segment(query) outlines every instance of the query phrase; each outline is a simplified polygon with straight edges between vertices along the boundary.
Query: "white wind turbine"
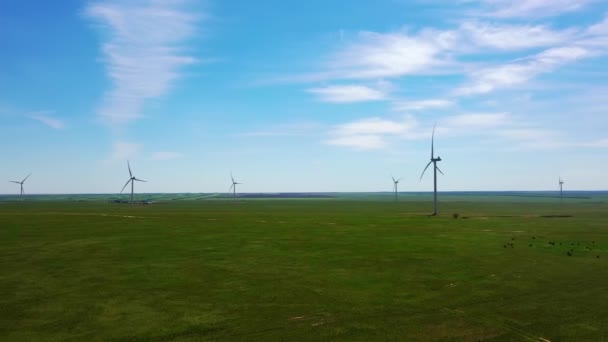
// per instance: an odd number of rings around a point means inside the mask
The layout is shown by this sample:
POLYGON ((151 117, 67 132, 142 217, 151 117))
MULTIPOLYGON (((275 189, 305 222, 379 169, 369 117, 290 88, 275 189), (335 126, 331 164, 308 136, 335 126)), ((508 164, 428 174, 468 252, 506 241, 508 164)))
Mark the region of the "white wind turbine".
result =
POLYGON ((26 180, 31 176, 31 173, 21 181, 8 181, 10 182, 18 184, 20 184, 20 195, 21 199, 23 199, 24 193, 24 189, 23 185, 26 180))
POLYGON ((142 182, 146 182, 145 180, 139 179, 134 176, 131 170, 129 160, 128 162, 128 167, 129 173, 130 175, 128 180, 123 187, 120 193, 122 194, 124 190, 130 182, 131 184, 131 202, 133 202, 134 194, 134 183, 135 181, 142 182))
POLYGON ((236 181, 235 180, 232 174, 231 172, 231 182, 232 180, 231 186, 228 192, 233 191, 233 197, 236 198, 236 185, 240 184, 244 184, 236 181))
POLYGON ((443 172, 438 168, 437 163, 442 160, 439 156, 436 159, 434 156, 434 139, 435 125, 433 128, 431 148, 431 158, 429 162, 426 166, 421 175, 420 180, 422 180, 425 172, 430 165, 433 164, 434 180, 434 208, 433 215, 438 215, 437 194, 437 171, 439 171, 443 176, 443 172))
POLYGON ((394 200, 397 201, 398 191, 398 185, 399 181, 403 178, 396 179, 392 176, 390 177, 392 178, 394 185, 394 200))

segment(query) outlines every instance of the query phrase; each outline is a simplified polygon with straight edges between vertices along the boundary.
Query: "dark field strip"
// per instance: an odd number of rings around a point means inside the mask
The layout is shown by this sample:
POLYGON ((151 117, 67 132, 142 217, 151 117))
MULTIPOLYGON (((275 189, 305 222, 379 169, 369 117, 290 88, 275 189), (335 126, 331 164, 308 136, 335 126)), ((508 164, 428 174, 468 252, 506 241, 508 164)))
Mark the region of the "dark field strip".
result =
POLYGON ((608 302, 605 291, 608 280, 608 205, 601 203, 524 203, 453 201, 442 204, 440 217, 428 217, 429 202, 406 201, 397 203, 368 201, 307 199, 297 200, 178 201, 139 205, 115 204, 99 202, 42 202, 2 203, 0 214, 0 339, 17 341, 40 340, 192 341, 207 340, 465 340, 478 341, 545 340, 599 341, 608 339, 608 302))

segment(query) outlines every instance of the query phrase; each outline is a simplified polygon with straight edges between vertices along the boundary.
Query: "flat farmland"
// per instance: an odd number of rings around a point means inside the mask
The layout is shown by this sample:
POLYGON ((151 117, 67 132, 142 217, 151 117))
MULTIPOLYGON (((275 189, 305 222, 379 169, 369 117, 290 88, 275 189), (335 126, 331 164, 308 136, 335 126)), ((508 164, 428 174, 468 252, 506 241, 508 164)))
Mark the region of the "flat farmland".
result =
POLYGON ((108 203, 100 201, 72 202, 62 201, 0 202, 0 340, 92 341, 307 340, 485 340, 489 341, 554 340, 608 340, 608 205, 604 200, 542 201, 490 201, 480 196, 478 200, 453 198, 441 205, 441 216, 427 217, 431 203, 413 198, 395 203, 387 200, 303 199, 188 200, 138 205, 108 203))

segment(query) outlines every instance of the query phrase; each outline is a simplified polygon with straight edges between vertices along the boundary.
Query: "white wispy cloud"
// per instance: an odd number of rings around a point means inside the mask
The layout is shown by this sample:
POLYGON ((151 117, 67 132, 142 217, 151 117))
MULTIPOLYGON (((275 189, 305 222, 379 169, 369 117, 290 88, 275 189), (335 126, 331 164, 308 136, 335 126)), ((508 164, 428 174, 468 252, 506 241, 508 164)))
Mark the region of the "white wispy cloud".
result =
POLYGON ((382 136, 376 135, 352 135, 348 136, 340 136, 332 138, 326 141, 326 144, 331 145, 348 147, 360 150, 364 150, 379 149, 385 147, 387 143, 382 136))
POLYGON ((496 131, 496 135, 509 140, 509 149, 522 150, 551 150, 572 148, 579 149, 583 148, 592 149, 598 148, 603 149, 608 148, 608 138, 598 139, 587 139, 583 137, 576 137, 568 136, 562 132, 546 129, 529 127, 527 128, 510 128, 496 131))
MULTIPOLYGON (((491 147, 503 146, 510 150, 533 149, 588 148, 608 148, 608 139, 588 139, 573 136, 560 131, 548 128, 543 128, 536 122, 517 117, 505 112, 496 113, 467 113, 452 115, 438 120, 436 134, 440 134, 445 139, 469 139, 473 137, 484 137, 491 147)), ((325 144, 350 148, 358 150, 374 150, 386 148, 400 140, 427 140, 430 136, 432 121, 421 124, 411 116, 401 120, 392 120, 375 117, 356 120, 335 126, 325 144)))
POLYGON ((508 64, 483 69, 475 71, 471 74, 471 82, 467 85, 458 88, 455 93, 458 95, 466 95, 487 93, 499 88, 508 87, 523 83, 542 73, 550 72, 562 66, 592 55, 591 51, 582 47, 576 46, 566 46, 548 49, 521 62, 515 62, 508 64))
POLYGON ((468 129, 481 128, 489 128, 503 126, 510 123, 510 116, 506 113, 467 113, 465 114, 461 114, 448 117, 440 123, 450 128, 464 128, 468 129))
POLYGON ((355 42, 335 53, 331 58, 327 66, 330 71, 320 74, 327 78, 344 79, 363 79, 388 78, 418 73, 442 66, 445 62, 441 54, 455 43, 452 32, 423 32, 419 34, 410 34, 406 32, 386 33, 367 32, 360 32, 355 42))
POLYGON ((415 121, 411 120, 402 122, 387 120, 376 117, 372 117, 355 121, 337 126, 334 132, 340 135, 357 135, 380 134, 397 134, 404 133, 415 125, 415 121))
POLYGON ((37 112, 29 113, 28 117, 32 119, 36 120, 54 129, 60 130, 65 128, 65 124, 63 121, 52 116, 54 112, 50 111, 41 111, 37 112))
POLYGON ((580 143, 581 146, 586 147, 587 147, 608 148, 608 138, 603 138, 605 139, 600 139, 584 142, 580 143))
POLYGON ((239 134, 239 136, 250 137, 265 137, 288 136, 300 136, 304 135, 309 136, 322 129, 322 124, 315 122, 309 122, 303 121, 301 122, 295 122, 271 125, 267 125, 260 129, 239 134))
POLYGON ((138 143, 123 141, 118 141, 113 143, 111 153, 109 157, 106 161, 108 162, 123 161, 130 159, 134 159, 135 157, 139 155, 142 149, 143 145, 138 143))
POLYGON ((321 87, 309 89, 308 92, 312 93, 317 95, 321 101, 336 103, 344 103, 361 102, 383 100, 387 96, 386 92, 378 89, 374 89, 368 86, 356 85, 335 85, 331 86, 321 87))
MULTIPOLYGON (((340 43, 339 48, 332 52, 320 71, 294 77, 293 80, 308 82, 323 80, 366 80, 382 78, 392 79, 415 75, 434 75, 463 73, 468 64, 458 58, 471 55, 486 55, 490 53, 502 53, 520 50, 558 47, 572 41, 581 33, 579 28, 573 28, 557 30, 545 25, 537 25, 494 23, 487 23, 476 20, 463 21, 452 29, 439 30, 428 28, 417 31, 400 30, 386 33, 363 31, 358 33, 350 42, 340 43)), ((328 101, 335 102, 348 102, 362 100, 383 98, 387 93, 373 87, 347 85, 349 86, 332 86, 309 89, 328 101)))
POLYGON ((480 0, 480 2, 488 6, 489 8, 487 15, 503 18, 510 18, 521 17, 525 18, 546 17, 558 15, 564 13, 580 10, 595 0, 480 0))
POLYGON ((511 140, 526 141, 540 141, 555 140, 559 135, 554 131, 546 129, 532 128, 526 127, 524 128, 508 128, 500 130, 496 134, 500 136, 511 140))
POLYGON ((101 26, 103 33, 104 41, 102 49, 108 75, 113 84, 112 89, 106 93, 102 106, 98 111, 99 116, 106 122, 113 124, 127 123, 143 116, 142 110, 146 100, 160 97, 167 94, 172 84, 178 79, 184 66, 194 63, 196 59, 186 55, 184 44, 195 33, 195 26, 200 16, 195 15, 189 10, 188 1, 183 0, 163 1, 148 0, 124 2, 108 0, 95 2, 86 7, 86 15, 101 26))
POLYGON ((575 29, 556 30, 540 25, 524 25, 502 24, 474 22, 464 22, 459 29, 459 35, 462 36, 463 41, 468 41, 467 46, 471 46, 487 48, 491 48, 499 50, 514 50, 554 46, 571 40, 577 33, 575 29))
POLYGON ((591 26, 587 29, 587 33, 593 35, 608 35, 608 14, 606 14, 603 20, 600 22, 591 26))
POLYGON ((331 138, 325 141, 325 144, 349 147, 362 150, 377 149, 382 148, 387 146, 387 138, 393 137, 410 138, 418 133, 414 131, 418 124, 413 117, 408 117, 400 121, 383 119, 378 117, 371 117, 357 120, 335 126, 330 133, 331 138))
POLYGON ((449 107, 453 105, 453 101, 444 99, 427 99, 429 100, 407 101, 396 101, 393 105, 393 110, 400 111, 416 111, 428 109, 432 109, 449 107))
POLYGON ((151 159, 154 160, 160 161, 178 159, 183 157, 183 154, 178 152, 166 151, 159 151, 157 152, 156 152, 151 155, 151 159))

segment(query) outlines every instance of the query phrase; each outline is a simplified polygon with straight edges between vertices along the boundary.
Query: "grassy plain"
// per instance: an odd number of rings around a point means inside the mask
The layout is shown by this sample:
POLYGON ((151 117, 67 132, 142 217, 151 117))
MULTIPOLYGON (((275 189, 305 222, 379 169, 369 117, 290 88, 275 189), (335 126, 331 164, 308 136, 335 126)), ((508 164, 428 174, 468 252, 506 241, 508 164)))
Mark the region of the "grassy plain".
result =
POLYGON ((608 340, 608 199, 567 200, 560 206, 558 200, 530 201, 487 200, 480 196, 477 200, 453 198, 442 205, 443 216, 427 217, 430 203, 413 198, 396 203, 385 200, 304 199, 296 200, 210 200, 161 202, 150 205, 111 204, 100 201, 80 202, 43 201, 37 202, 0 202, 0 339, 19 341, 42 340, 94 341, 99 340, 132 341, 264 340, 309 341, 328 340, 380 340, 595 341, 608 340))

